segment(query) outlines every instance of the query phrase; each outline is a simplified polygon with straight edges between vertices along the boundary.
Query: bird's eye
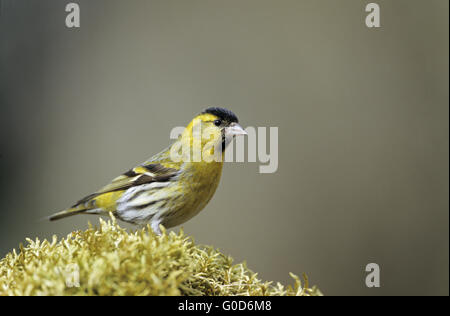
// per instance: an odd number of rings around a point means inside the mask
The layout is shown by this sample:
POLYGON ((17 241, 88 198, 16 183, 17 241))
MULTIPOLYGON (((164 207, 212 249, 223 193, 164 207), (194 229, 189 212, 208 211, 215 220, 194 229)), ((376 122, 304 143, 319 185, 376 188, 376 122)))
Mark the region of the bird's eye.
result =
POLYGON ((220 120, 215 120, 214 123, 215 126, 220 126, 222 123, 222 121, 220 120))

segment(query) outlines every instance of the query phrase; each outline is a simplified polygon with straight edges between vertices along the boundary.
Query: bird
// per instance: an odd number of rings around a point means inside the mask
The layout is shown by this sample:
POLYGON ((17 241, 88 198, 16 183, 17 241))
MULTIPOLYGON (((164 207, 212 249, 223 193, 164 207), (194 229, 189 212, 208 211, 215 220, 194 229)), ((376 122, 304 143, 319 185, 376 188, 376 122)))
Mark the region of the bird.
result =
POLYGON ((200 212, 206 206, 213 196, 219 184, 223 167, 225 150, 235 136, 248 134, 239 123, 237 116, 230 110, 220 107, 209 107, 193 118, 175 142, 143 163, 121 174, 99 190, 82 198, 71 207, 50 216, 50 221, 56 220, 79 214, 107 215, 112 213, 115 218, 142 227, 149 225, 154 233, 158 235, 162 234, 160 224, 165 228, 175 227, 189 220, 200 212))

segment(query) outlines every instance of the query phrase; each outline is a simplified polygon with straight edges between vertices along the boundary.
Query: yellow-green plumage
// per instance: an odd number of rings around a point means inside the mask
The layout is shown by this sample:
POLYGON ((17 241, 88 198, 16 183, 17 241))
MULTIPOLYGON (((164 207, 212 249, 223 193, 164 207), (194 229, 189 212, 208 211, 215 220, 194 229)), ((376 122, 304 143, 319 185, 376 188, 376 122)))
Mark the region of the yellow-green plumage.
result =
MULTIPOLYGON (((220 108, 210 108, 194 118, 186 128, 178 140, 167 149, 154 156, 144 163, 130 170, 116 178, 110 183, 95 193, 89 195, 76 203, 73 207, 53 215, 49 219, 54 220, 77 214, 105 214, 112 212, 115 216, 124 221, 139 225, 150 223, 155 233, 160 233, 159 225, 161 224, 168 228, 178 225, 190 219, 203 209, 215 193, 220 180, 224 160, 207 162, 203 160, 196 162, 184 158, 180 161, 173 160, 171 154, 172 149, 188 145, 190 158, 196 149, 201 151, 212 152, 207 145, 213 143, 218 148, 225 148, 231 137, 245 133, 237 122, 237 118, 231 111, 220 108), (195 132, 194 122, 200 122, 203 135, 209 135, 199 141, 193 136, 195 132)), ((223 159, 224 150, 221 154, 223 159)))

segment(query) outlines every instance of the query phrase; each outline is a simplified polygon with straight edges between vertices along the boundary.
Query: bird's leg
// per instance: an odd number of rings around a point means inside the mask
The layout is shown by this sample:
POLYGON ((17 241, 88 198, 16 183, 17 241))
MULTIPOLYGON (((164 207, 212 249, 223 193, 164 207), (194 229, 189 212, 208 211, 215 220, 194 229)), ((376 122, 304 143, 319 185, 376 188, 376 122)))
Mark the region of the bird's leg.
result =
POLYGON ((151 227, 155 234, 159 236, 163 235, 162 234, 162 233, 159 226, 161 222, 160 220, 153 220, 151 223, 151 227))

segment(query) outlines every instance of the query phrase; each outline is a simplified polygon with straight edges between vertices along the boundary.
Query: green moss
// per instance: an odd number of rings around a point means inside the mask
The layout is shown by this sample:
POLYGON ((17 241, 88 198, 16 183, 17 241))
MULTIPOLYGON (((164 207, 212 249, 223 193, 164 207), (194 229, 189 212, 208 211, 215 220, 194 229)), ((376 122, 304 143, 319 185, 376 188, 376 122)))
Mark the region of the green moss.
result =
POLYGON ((119 227, 114 220, 106 222, 102 220, 98 229, 91 226, 85 231, 74 232, 60 241, 54 236, 52 242, 27 239, 28 243, 26 247, 20 246, 20 252, 13 251, 0 261, 0 295, 306 295, 321 295, 320 291, 314 287, 309 289, 306 277, 303 288, 299 278, 291 273, 295 285, 286 287, 278 283, 274 285, 270 282, 262 282, 244 263, 233 265, 233 259, 210 247, 196 246, 192 240, 181 232, 177 234, 164 232, 162 236, 156 236, 146 228, 131 233, 119 227))

